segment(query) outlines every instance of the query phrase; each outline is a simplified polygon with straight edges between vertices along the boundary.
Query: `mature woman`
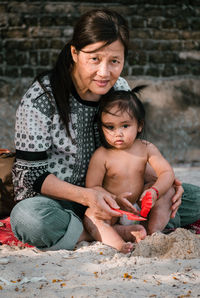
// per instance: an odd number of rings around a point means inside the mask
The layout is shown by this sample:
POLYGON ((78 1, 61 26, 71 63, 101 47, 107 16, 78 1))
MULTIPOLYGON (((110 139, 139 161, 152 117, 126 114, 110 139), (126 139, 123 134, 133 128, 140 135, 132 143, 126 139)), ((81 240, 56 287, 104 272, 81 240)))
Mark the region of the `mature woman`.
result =
MULTIPOLYGON (((16 148, 16 160, 13 170, 13 176, 16 200, 19 201, 11 213, 11 224, 16 237, 22 241, 33 245, 41 249, 73 249, 77 241, 88 240, 88 234, 83 230, 82 219, 87 207, 92 208, 98 217, 104 219, 109 219, 113 216, 118 216, 118 212, 113 211, 110 207, 118 208, 112 194, 102 192, 84 187, 86 171, 91 155, 99 145, 99 136, 95 118, 98 107, 98 102, 102 94, 106 93, 113 87, 117 89, 129 89, 127 82, 120 77, 124 64, 124 60, 127 54, 129 32, 126 21, 119 15, 112 11, 102 9, 88 12, 81 17, 76 25, 72 39, 68 42, 59 55, 56 65, 48 74, 38 77, 23 98, 17 111, 15 140, 16 148)), ((172 216, 173 218, 181 201, 182 187, 179 182, 175 181, 176 194, 172 199, 172 216)), ((146 177, 152 177, 147 170, 146 177)), ((166 196, 170 196, 170 190, 166 196)))

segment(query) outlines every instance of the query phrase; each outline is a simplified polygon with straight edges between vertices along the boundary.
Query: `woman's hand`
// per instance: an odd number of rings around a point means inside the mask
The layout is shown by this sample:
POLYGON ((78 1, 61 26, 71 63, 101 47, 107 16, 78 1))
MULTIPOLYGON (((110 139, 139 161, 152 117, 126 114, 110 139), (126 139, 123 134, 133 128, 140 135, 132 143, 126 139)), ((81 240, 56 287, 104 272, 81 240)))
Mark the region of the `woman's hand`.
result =
POLYGON ((174 180, 174 185, 173 185, 175 190, 175 194, 172 198, 172 207, 171 207, 172 209, 171 218, 174 218, 178 209, 181 204, 181 198, 184 191, 184 190, 181 184, 183 184, 177 179, 174 180))
POLYGON ((102 188, 95 187, 93 188, 87 188, 85 189, 86 193, 85 194, 87 197, 88 206, 91 210, 96 218, 104 220, 109 220, 113 217, 119 217, 120 215, 119 213, 111 209, 112 208, 119 209, 119 207, 115 200, 115 196, 102 188))
POLYGON ((139 215, 139 214, 138 210, 134 207, 133 206, 133 205, 127 198, 133 195, 131 194, 133 193, 128 192, 124 192, 126 193, 123 193, 117 196, 116 201, 122 210, 123 210, 134 213, 135 214, 139 215))

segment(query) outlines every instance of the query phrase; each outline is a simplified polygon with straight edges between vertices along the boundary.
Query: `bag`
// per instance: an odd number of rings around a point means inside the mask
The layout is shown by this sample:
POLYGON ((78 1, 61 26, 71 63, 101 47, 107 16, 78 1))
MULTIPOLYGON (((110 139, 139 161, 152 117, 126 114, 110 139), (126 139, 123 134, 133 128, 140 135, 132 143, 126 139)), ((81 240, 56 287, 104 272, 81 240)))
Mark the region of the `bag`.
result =
POLYGON ((12 209, 15 205, 14 198, 14 190, 12 180, 12 174, 11 172, 12 168, 15 158, 15 153, 12 153, 8 150, 4 149, 0 149, 0 217, 1 219, 6 217, 9 216, 12 209))

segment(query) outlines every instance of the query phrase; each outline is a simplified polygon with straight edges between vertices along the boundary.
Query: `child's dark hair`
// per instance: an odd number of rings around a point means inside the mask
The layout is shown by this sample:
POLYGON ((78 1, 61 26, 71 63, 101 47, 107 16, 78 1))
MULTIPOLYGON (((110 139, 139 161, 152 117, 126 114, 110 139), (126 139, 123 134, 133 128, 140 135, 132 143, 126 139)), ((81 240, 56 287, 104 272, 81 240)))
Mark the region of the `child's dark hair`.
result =
POLYGON ((131 118, 135 118, 137 121, 139 126, 142 126, 142 131, 137 133, 137 138, 142 137, 140 136, 144 134, 145 114, 145 110, 143 104, 139 98, 138 98, 137 94, 147 86, 143 85, 142 86, 138 86, 133 89, 128 91, 122 90, 114 90, 113 88, 106 94, 101 97, 99 106, 98 115, 98 123, 100 134, 102 145, 107 148, 111 148, 111 147, 107 142, 105 139, 102 128, 102 123, 101 119, 102 115, 103 112, 111 114, 109 110, 113 107, 117 105, 118 106, 118 110, 116 111, 127 112, 130 116, 131 118))

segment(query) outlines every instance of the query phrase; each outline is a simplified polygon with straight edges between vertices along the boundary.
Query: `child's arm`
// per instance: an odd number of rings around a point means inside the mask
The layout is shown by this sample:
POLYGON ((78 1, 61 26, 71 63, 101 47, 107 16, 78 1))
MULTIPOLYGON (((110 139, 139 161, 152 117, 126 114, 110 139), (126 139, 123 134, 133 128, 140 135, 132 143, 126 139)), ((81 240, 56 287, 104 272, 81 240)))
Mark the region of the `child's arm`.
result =
POLYGON ((174 181, 175 177, 174 173, 172 168, 168 162, 162 155, 156 146, 148 142, 147 141, 146 147, 147 145, 147 149, 148 161, 149 163, 155 171, 157 175, 157 179, 150 189, 148 189, 142 194, 140 199, 142 202, 142 211, 141 215, 146 216, 150 210, 154 205, 157 199, 165 193, 172 185, 174 181))
POLYGON ((151 185, 157 189, 159 193, 159 197, 163 195, 172 185, 174 181, 175 177, 174 172, 171 166, 167 160, 165 159, 156 146, 151 143, 147 143, 148 159, 149 164, 150 164, 155 171, 157 175, 157 179, 153 185, 151 185))
POLYGON ((118 217, 119 213, 110 209, 111 208, 113 208, 118 209, 119 207, 115 200, 116 196, 110 193, 103 188, 103 181, 106 171, 106 165, 105 150, 103 147, 99 147, 94 153, 91 158, 88 169, 86 177, 86 187, 94 190, 98 192, 99 194, 98 201, 99 199, 99 208, 106 209, 110 211, 110 215, 112 212, 112 216, 114 216, 118 217), (112 200, 109 199, 111 196, 112 200))
POLYGON ((103 192, 112 196, 114 200, 115 198, 116 200, 116 196, 107 191, 103 188, 103 183, 104 177, 106 173, 106 166, 105 151, 106 149, 102 147, 99 147, 94 153, 91 158, 88 169, 86 177, 86 187, 95 189, 95 190, 103 192))
POLYGON ((103 186, 103 181, 106 171, 105 150, 103 147, 99 147, 94 153, 91 158, 87 172, 86 179, 86 187, 90 188, 94 188, 98 190, 104 190, 102 184, 103 186))

